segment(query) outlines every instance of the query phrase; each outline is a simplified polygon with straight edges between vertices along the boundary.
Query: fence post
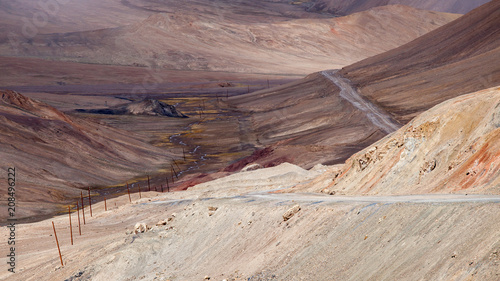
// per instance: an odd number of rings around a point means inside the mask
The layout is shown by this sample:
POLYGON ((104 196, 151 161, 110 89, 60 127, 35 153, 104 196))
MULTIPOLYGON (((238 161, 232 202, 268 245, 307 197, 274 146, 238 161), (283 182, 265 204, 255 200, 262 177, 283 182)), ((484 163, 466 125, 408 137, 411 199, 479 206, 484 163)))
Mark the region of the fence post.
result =
POLYGON ((90 187, 88 187, 88 192, 89 202, 90 214, 92 218, 92 211, 91 200, 90 187))
POLYGON ((84 225, 86 224, 85 217, 84 208, 83 193, 81 190, 81 197, 82 209, 82 213, 84 225))
POLYGON ((79 204, 78 199, 76 203, 77 207, 78 221, 79 234, 81 237, 81 228, 80 221, 79 208, 79 204))
POLYGON ((58 241, 58 240, 55 227, 54 223, 52 220, 52 224, 54 232, 56 242, 58 249, 61 265, 62 266, 64 266, 61 253, 60 248, 58 241))
POLYGON ((70 225, 70 233, 71 241, 71 245, 73 245, 73 241, 72 228, 71 213, 70 207, 68 204, 69 223, 70 225))

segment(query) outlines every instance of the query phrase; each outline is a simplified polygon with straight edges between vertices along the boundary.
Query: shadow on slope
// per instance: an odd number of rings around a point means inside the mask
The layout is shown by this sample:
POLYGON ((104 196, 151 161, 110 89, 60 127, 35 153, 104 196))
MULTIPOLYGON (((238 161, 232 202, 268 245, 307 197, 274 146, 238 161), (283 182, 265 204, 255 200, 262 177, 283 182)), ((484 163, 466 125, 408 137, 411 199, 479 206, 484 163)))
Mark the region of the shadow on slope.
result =
MULTIPOLYGON (((46 104, 26 97, 14 91, 0 91, 0 156, 2 160, 2 169, 6 170, 10 167, 16 168, 16 180, 17 184, 16 197, 23 205, 16 214, 18 218, 39 216, 52 213, 58 208, 54 203, 65 203, 79 197, 82 188, 112 185, 148 171, 154 171, 169 161, 174 155, 168 151, 152 146, 133 133, 102 125, 87 119, 69 116, 46 104)), ((0 214, 0 219, 4 219, 8 212, 0 214)), ((5 200, 6 193, 0 196, 5 200)), ((7 177, 6 172, 0 177, 7 177)))

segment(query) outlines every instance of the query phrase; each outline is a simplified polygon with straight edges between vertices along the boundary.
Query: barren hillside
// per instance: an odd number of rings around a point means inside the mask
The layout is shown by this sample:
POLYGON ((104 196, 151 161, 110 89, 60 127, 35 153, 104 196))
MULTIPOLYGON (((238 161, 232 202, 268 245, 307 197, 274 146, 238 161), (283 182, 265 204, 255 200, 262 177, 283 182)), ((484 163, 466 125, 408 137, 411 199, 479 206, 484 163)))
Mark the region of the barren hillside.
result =
POLYGON ((340 96, 340 91, 334 84, 321 74, 315 73, 295 82, 271 89, 256 92, 232 98, 229 103, 241 110, 249 113, 250 117, 244 125, 248 127, 250 133, 250 141, 258 147, 270 147, 270 155, 264 154, 255 160, 264 165, 278 161, 285 161, 298 164, 308 168, 318 163, 329 164, 340 163, 355 152, 383 137, 385 133, 375 126, 362 111, 340 96))
MULTIPOLYGON (((60 266, 50 220, 19 226, 17 230, 24 240, 18 247, 21 264, 16 277, 20 280, 108 280, 110 275, 117 279, 178 280, 388 280, 456 280, 473 279, 495 281, 500 275, 500 256, 499 177, 500 88, 493 88, 452 99, 422 114, 409 124, 366 150, 355 155, 342 167, 327 167, 318 165, 309 171, 287 163, 271 168, 242 172, 194 187, 184 192, 143 194, 142 200, 135 194, 131 205, 126 196, 110 200, 106 212, 102 203, 94 205, 94 217, 87 220, 80 237, 77 226, 73 225, 75 243, 71 246, 67 215, 54 218, 60 241, 64 266, 60 266), (434 193, 494 193, 498 195, 450 194, 427 194, 434 193), (318 191, 325 188, 335 196, 301 191, 318 191), (408 193, 427 193, 420 195, 408 195, 408 193), (342 196, 342 192, 356 196, 342 196)), ((0 275, 3 279, 11 277, 5 270, 0 275)), ((7 240, 8 233, 2 228, 2 236, 7 240)))
POLYGON ((180 13, 194 15, 205 15, 217 21, 231 21, 251 23, 266 22, 273 22, 301 18, 323 18, 331 16, 318 13, 305 11, 304 7, 292 4, 286 0, 267 1, 263 0, 219 0, 215 1, 207 0, 186 0, 182 1, 168 0, 161 1, 135 0, 113 0, 53 1, 36 2, 28 0, 20 0, 16 1, 0 1, 0 30, 7 33, 11 32, 20 34, 24 32, 28 35, 35 33, 45 34, 54 33, 62 33, 84 31, 118 27, 142 21, 149 16, 160 13, 180 13), (33 19, 34 14, 39 18, 33 19))
MULTIPOLYGON (((163 164, 167 164, 174 155, 166 150, 157 148, 149 144, 133 133, 112 128, 87 120, 69 116, 46 104, 23 96, 18 93, 10 91, 1 91, 0 107, 1 128, 0 133, 0 153, 3 171, 12 166, 16 168, 18 187, 16 198, 24 204, 17 214, 19 218, 52 214, 59 204, 65 202, 71 198, 78 198, 80 190, 89 187, 109 186, 142 174, 148 171, 155 171, 163 164)), ((5 218, 7 212, 0 214, 0 218, 5 218)), ((2 194, 0 198, 6 198, 7 194, 2 194)))
POLYGON ((84 32, 63 33, 40 35, 30 38, 21 38, 13 45, 7 41, 0 46, 0 54, 8 56, 12 55, 25 56, 98 64, 108 64, 138 66, 147 66, 154 62, 157 67, 181 70, 198 70, 227 71, 245 73, 274 73, 305 74, 324 69, 338 68, 404 44, 458 17, 458 15, 432 12, 401 6, 383 6, 342 18, 318 19, 299 19, 269 23, 255 23, 249 24, 226 21, 215 21, 210 16, 175 13, 160 13, 152 15, 142 22, 121 27, 84 32))
POLYGON ((407 122, 417 114, 440 102, 453 97, 500 84, 500 67, 498 63, 500 56, 500 1, 491 1, 458 19, 403 46, 377 56, 372 57, 344 68, 341 73, 352 81, 359 89, 363 95, 387 110, 393 113, 396 118, 402 122, 407 122))
MULTIPOLYGON (((500 1, 495 1, 477 9, 453 22, 442 27, 401 47, 343 68, 338 74, 340 79, 349 78, 345 84, 352 84, 362 98, 387 115, 404 124, 421 112, 447 99, 473 91, 488 88, 500 84, 500 68, 497 63, 500 48, 499 25, 500 1)), ((326 164, 341 163, 346 157, 361 147, 386 134, 375 125, 362 111, 340 94, 339 87, 318 73, 310 75, 304 79, 278 88, 256 92, 234 98, 229 102, 238 108, 251 114, 252 140, 258 145, 272 147, 275 155, 260 161, 265 163, 286 155, 288 161, 309 167, 319 162, 326 164)))
POLYGON ((316 179, 307 189, 319 191, 337 195, 357 195, 362 194, 377 195, 447 193, 478 194, 500 194, 500 124, 500 88, 496 87, 451 99, 421 114, 395 133, 388 136, 350 157, 343 166, 339 166, 337 170, 316 179))
POLYGON ((464 14, 479 6, 491 1, 489 0, 413 0, 318 0, 316 1, 311 1, 313 4, 310 10, 321 11, 327 11, 334 14, 345 15, 369 9, 378 6, 400 4, 410 6, 421 9, 428 10, 452 13, 459 13, 464 14))

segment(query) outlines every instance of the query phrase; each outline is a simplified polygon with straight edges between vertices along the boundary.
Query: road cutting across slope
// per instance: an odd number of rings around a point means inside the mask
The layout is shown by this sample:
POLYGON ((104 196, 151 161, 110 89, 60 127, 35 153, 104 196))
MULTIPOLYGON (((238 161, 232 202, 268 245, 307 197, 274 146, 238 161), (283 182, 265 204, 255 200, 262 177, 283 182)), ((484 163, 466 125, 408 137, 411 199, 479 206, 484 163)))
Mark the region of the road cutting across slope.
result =
POLYGON ((365 113, 366 115, 373 124, 381 129, 388 134, 398 130, 401 126, 395 119, 386 112, 380 109, 375 105, 361 96, 351 84, 349 80, 339 75, 338 70, 326 70, 321 72, 321 74, 335 84, 340 90, 340 96, 345 99, 357 108, 365 113))
POLYGON ((256 198, 268 200, 293 201, 297 202, 332 203, 390 203, 439 203, 443 204, 450 203, 500 203, 500 196, 496 195, 476 195, 454 194, 431 194, 409 195, 370 196, 333 196, 314 193, 279 193, 259 192, 242 196, 245 198, 256 198))

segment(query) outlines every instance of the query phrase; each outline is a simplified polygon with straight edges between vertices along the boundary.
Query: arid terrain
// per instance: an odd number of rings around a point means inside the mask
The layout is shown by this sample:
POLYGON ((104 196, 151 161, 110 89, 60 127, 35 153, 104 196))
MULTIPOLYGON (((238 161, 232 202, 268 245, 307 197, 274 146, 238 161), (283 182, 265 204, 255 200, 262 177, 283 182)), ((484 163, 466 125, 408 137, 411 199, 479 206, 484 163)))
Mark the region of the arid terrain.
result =
POLYGON ((365 10, 382 5, 391 5, 400 4, 426 10, 465 14, 469 12, 473 9, 490 1, 487 0, 472 0, 468 1, 452 0, 320 0, 316 1, 309 1, 315 4, 309 9, 319 10, 341 15, 349 14, 365 10))
POLYGON ((185 1, 105 0, 20 2, 0 1, 0 143, 1 183, 10 184, 15 166, 15 193, 1 192, 0 280, 453 280, 500 280, 500 75, 500 1, 432 0, 317 0, 303 1, 191 0, 185 1), (15 211, 7 206, 15 196, 15 211), (16 219, 15 231, 10 225, 16 219))
POLYGON ((405 6, 383 6, 344 17, 323 19, 292 19, 272 23, 257 21, 246 24, 223 19, 205 14, 157 13, 144 20, 120 27, 80 32, 40 34, 29 38, 21 36, 0 45, 0 56, 19 56, 98 64, 149 67, 174 70, 224 71, 243 73, 287 74, 306 74, 328 68, 338 68, 404 44, 458 17, 456 14, 439 13, 416 9, 405 6))

